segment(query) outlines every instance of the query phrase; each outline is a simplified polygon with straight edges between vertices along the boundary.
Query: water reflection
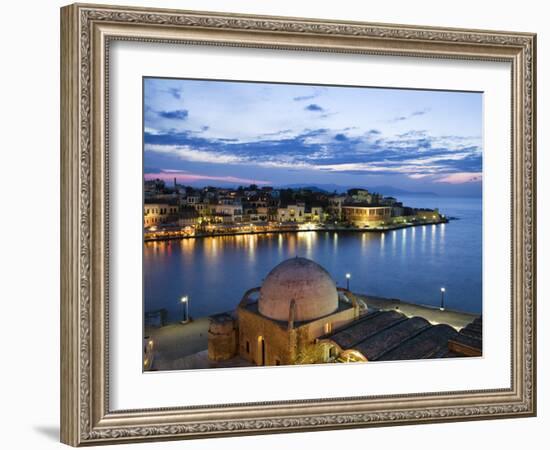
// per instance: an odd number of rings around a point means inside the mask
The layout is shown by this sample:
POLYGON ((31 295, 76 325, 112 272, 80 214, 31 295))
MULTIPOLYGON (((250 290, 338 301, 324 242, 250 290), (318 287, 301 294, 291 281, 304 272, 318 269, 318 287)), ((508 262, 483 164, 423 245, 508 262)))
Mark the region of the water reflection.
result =
POLYGON ((416 254, 416 247, 417 249, 416 240, 416 227, 414 227, 410 229, 411 237, 410 254, 413 259, 415 258, 416 254))
POLYGON ((358 292, 437 305, 439 300, 439 288, 443 281, 448 290, 446 300, 450 308, 454 306, 472 311, 481 311, 481 235, 480 220, 467 229, 468 221, 461 220, 444 225, 402 229, 384 233, 322 232, 306 231, 298 233, 192 238, 168 242, 149 242, 144 245, 144 298, 146 311, 167 308, 170 319, 177 319, 181 313, 178 302, 182 295, 190 295, 190 315, 197 317, 234 309, 245 290, 260 284, 270 270, 282 260, 296 256, 304 256, 314 260, 326 268, 340 285, 345 282, 345 272, 353 273, 353 289, 358 292))
POLYGON ((310 259, 314 256, 312 252, 315 241, 316 236, 316 232, 307 232, 305 237, 306 243, 306 257, 310 259))
POLYGON ((436 234, 437 226, 435 225, 431 225, 431 235, 430 246, 431 254, 434 255, 436 250, 436 234))

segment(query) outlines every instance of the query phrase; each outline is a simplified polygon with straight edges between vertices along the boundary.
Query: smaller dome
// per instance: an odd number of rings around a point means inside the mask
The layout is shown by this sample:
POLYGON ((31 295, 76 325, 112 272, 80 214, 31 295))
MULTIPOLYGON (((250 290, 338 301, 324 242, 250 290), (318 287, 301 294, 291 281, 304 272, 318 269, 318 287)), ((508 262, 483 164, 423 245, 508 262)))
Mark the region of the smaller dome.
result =
POLYGON ((313 320, 335 312, 338 307, 338 295, 336 285, 329 273, 320 265, 308 259, 295 257, 282 262, 270 272, 261 286, 258 306, 260 314, 275 320, 288 321, 291 302, 295 301, 295 311, 294 320, 299 321, 313 320))

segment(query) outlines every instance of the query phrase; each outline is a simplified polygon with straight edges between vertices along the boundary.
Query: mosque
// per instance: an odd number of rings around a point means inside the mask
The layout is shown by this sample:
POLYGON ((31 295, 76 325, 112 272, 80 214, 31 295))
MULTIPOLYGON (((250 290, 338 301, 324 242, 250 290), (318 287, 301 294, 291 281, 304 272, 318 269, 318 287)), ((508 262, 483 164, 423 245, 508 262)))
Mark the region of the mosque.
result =
POLYGON ((446 324, 433 324, 420 317, 409 317, 394 309, 386 310, 371 307, 347 289, 339 288, 328 272, 318 264, 306 258, 296 257, 282 262, 269 273, 261 286, 246 291, 234 314, 225 313, 211 316, 208 337, 208 358, 212 361, 225 361, 238 358, 252 365, 268 366, 319 363, 436 358, 481 355, 481 317, 459 331, 446 324))

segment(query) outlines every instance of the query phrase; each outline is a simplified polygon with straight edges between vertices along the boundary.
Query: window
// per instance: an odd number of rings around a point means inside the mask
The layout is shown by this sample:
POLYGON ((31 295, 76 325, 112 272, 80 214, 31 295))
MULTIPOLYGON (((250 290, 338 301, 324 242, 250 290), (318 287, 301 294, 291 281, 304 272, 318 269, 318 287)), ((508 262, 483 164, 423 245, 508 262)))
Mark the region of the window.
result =
POLYGON ((249 353, 250 353, 250 346, 249 341, 246 341, 246 352, 249 353))

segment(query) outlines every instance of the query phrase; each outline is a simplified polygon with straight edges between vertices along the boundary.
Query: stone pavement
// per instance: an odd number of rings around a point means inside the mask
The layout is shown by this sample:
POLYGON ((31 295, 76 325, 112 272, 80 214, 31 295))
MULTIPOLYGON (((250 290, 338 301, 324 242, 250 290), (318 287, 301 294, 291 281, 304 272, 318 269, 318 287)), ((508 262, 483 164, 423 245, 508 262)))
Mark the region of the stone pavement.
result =
POLYGON ((447 324, 458 330, 464 327, 479 317, 479 314, 470 313, 446 309, 442 311, 437 307, 425 305, 420 305, 407 302, 396 299, 390 299, 379 297, 358 294, 354 294, 359 298, 366 302, 369 310, 396 310, 404 314, 409 317, 419 316, 429 321, 433 325, 440 324, 447 324))

